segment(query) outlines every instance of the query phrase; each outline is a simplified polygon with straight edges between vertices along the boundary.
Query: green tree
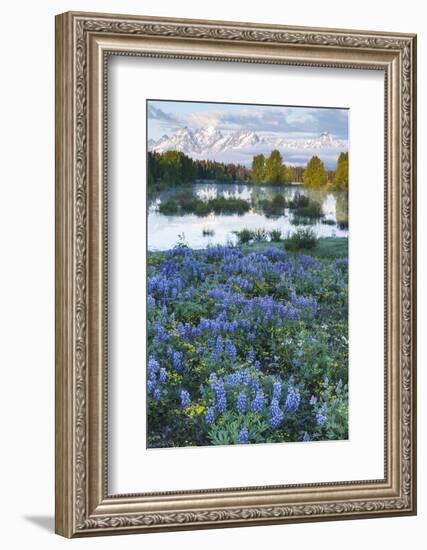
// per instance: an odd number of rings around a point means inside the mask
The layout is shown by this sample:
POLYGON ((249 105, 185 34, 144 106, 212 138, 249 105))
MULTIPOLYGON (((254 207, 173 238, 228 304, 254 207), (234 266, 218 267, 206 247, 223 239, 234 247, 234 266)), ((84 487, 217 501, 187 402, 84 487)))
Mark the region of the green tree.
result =
POLYGON ((348 175, 348 152, 344 153, 341 153, 338 158, 336 171, 334 184, 334 188, 338 190, 348 190, 348 184, 349 180, 348 175))
POLYGON ((264 182, 265 174, 265 158, 263 154, 260 154, 253 157, 251 173, 251 180, 255 183, 260 184, 264 182))
POLYGON ((180 151, 167 151, 162 156, 160 162, 160 166, 161 180, 172 185, 190 182, 193 178, 195 173, 193 160, 180 151))
POLYGON ((273 150, 270 155, 265 164, 265 182, 272 184, 281 184, 285 183, 286 179, 286 167, 284 166, 282 156, 278 150, 273 150))
POLYGON ((319 188, 327 184, 327 173, 323 163, 318 156, 313 156, 308 163, 303 175, 303 181, 305 186, 313 188, 319 188))

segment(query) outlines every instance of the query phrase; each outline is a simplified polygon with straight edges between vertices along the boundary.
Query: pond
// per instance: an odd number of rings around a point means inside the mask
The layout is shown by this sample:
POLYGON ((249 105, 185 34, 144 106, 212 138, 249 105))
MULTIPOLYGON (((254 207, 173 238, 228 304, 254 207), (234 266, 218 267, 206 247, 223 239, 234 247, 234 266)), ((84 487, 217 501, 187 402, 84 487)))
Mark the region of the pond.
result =
POLYGON ((185 188, 199 198, 205 200, 221 197, 230 198, 239 198, 249 202, 251 207, 244 215, 232 214, 220 214, 210 213, 206 216, 201 217, 194 214, 166 215, 158 211, 159 205, 164 201, 172 199, 182 191, 182 186, 177 186, 165 191, 148 194, 148 250, 168 250, 180 242, 184 242, 192 248, 198 249, 217 244, 234 244, 238 241, 235 232, 243 229, 256 230, 261 229, 270 230, 280 230, 284 239, 300 228, 311 227, 318 237, 348 237, 348 202, 347 193, 308 189, 296 184, 284 187, 238 184, 209 183, 193 183, 185 188), (267 216, 262 207, 263 201, 272 199, 275 195, 280 194, 289 202, 297 193, 307 196, 310 200, 321 204, 324 216, 322 219, 300 219, 297 226, 295 216, 290 208, 284 208, 279 215, 267 216))

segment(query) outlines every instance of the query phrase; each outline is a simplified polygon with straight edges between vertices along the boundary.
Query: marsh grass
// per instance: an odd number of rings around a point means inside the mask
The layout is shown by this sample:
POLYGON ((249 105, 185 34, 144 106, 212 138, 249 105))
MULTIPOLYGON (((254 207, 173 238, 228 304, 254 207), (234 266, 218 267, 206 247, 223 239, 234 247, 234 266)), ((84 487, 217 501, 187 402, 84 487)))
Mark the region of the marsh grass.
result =
POLYGON ((315 201, 311 201, 306 206, 302 206, 298 207, 294 210, 294 216, 302 218, 313 218, 318 219, 324 216, 321 204, 315 201))
POLYGON ((305 229, 300 229, 298 230, 285 240, 285 249, 290 251, 303 250, 311 250, 315 248, 318 244, 318 239, 314 232, 310 227, 305 229))
POLYGON ((175 214, 194 214, 201 217, 207 216, 212 213, 221 214, 235 214, 242 215, 250 210, 251 204, 247 201, 243 199, 231 197, 227 198, 222 196, 207 200, 203 200, 194 195, 190 190, 183 190, 176 195, 176 199, 168 199, 159 205, 159 212, 166 215, 175 214))
POLYGON ((270 231, 269 232, 270 241, 272 242, 280 242, 282 239, 282 234, 281 230, 275 229, 270 231))
POLYGON ((173 199, 169 199, 159 204, 159 212, 165 215, 173 215, 178 213, 179 209, 178 202, 173 199))

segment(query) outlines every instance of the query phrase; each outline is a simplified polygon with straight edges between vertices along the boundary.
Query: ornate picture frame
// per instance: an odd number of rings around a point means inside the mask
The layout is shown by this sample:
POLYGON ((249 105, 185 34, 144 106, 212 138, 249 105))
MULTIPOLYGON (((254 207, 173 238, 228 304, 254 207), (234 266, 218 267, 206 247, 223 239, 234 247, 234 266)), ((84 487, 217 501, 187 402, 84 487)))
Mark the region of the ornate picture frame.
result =
POLYGON ((56 16, 56 510, 56 533, 69 537, 226 527, 408 515, 416 514, 416 101, 416 36, 411 34, 323 29, 231 22, 186 20, 70 12, 56 16), (224 489, 117 495, 108 493, 107 310, 106 175, 107 60, 111 55, 249 63, 262 64, 377 70, 384 72, 385 170, 385 369, 384 479, 224 489))

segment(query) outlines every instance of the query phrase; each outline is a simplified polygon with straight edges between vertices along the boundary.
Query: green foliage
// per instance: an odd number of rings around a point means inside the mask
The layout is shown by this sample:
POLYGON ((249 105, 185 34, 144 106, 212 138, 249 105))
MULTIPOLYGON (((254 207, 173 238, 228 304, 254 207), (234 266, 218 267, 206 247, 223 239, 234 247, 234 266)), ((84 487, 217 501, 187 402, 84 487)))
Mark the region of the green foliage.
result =
POLYGON ((348 190, 349 177, 348 175, 349 165, 349 161, 348 152, 344 153, 341 153, 338 158, 336 172, 333 187, 338 190, 342 190, 344 191, 348 190))
POLYGON ((224 198, 226 197, 217 197, 213 199, 211 199, 206 203, 210 206, 211 210, 218 214, 221 213, 231 213, 244 214, 250 210, 250 203, 244 199, 232 197, 224 198))
POLYGON ((285 197, 281 194, 277 194, 271 199, 264 199, 259 202, 259 205, 267 217, 277 217, 283 215, 284 208, 286 208, 287 204, 285 197))
POLYGON ((254 230, 250 230, 245 228, 239 231, 235 231, 238 241, 238 245, 246 244, 252 241, 255 243, 276 242, 280 242, 282 237, 282 232, 278 229, 269 231, 263 228, 261 228, 254 230))
POLYGON ((260 184, 283 185, 292 180, 293 172, 284 165, 282 157, 278 150, 273 150, 267 159, 262 153, 253 157, 251 172, 251 181, 256 184, 260 184))
POLYGON ((289 201, 287 206, 291 209, 295 209, 305 207, 309 205, 309 197, 308 197, 298 191, 294 194, 294 197, 289 201))
POLYGON ((313 156, 307 165, 306 169, 303 176, 304 185, 311 188, 321 188, 327 184, 327 173, 323 163, 318 156, 313 156))
POLYGON ((164 153, 149 152, 147 156, 147 181, 149 189, 169 187, 171 185, 182 185, 197 180, 207 180, 225 183, 240 182, 249 182, 249 170, 242 165, 232 163, 228 164, 221 163, 209 160, 194 160, 183 153, 178 151, 168 151, 164 153))
POLYGON ((282 233, 281 230, 275 229, 270 231, 269 230, 270 241, 273 242, 280 242, 282 237, 282 233))
POLYGON ((259 184, 263 183, 265 179, 265 172, 266 168, 265 163, 265 158, 263 154, 261 154, 253 157, 251 172, 251 179, 254 183, 259 184))
POLYGON ((241 198, 229 197, 217 197, 206 201, 201 199, 196 196, 189 190, 182 190, 176 197, 177 200, 169 199, 159 204, 159 212, 167 215, 176 214, 177 212, 186 213, 192 213, 201 217, 206 216, 213 212, 218 214, 223 213, 242 215, 250 210, 251 206, 249 202, 241 198))
POLYGON ((270 155, 266 161, 265 166, 265 181, 270 184, 278 185, 286 183, 286 167, 284 166, 282 156, 278 150, 273 150, 270 155))
POLYGON ((168 199, 160 204, 159 207, 159 212, 166 215, 173 215, 177 213, 178 213, 178 203, 173 199, 168 199))
POLYGON ((301 249, 309 250, 313 249, 317 246, 318 240, 313 230, 309 228, 305 229, 300 229, 294 232, 290 237, 285 240, 285 249, 290 251, 303 250, 301 249))
POLYGON ((250 242, 253 238, 252 231, 248 229, 243 229, 235 232, 237 236, 239 245, 240 244, 246 244, 250 242))
POLYGON ((236 414, 229 412, 225 412, 222 416, 220 421, 209 429, 209 435, 210 442, 214 445, 230 445, 239 443, 239 434, 242 429, 246 428, 250 435, 248 443, 261 443, 266 442, 269 426, 259 414, 254 413, 250 413, 246 415, 237 416, 236 414))
POLYGON ((253 236, 254 241, 262 242, 267 241, 269 236, 269 232, 265 229, 263 228, 259 228, 251 232, 253 236))
POLYGON ((192 159, 187 157, 184 153, 177 151, 166 151, 163 155, 160 161, 160 174, 162 181, 172 185, 187 183, 193 180, 194 174, 194 167, 192 159))
POLYGON ((315 201, 311 201, 305 206, 298 207, 294 211, 294 215, 304 218, 319 218, 323 216, 323 212, 321 204, 315 201))

